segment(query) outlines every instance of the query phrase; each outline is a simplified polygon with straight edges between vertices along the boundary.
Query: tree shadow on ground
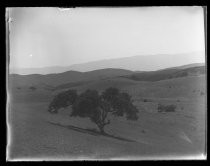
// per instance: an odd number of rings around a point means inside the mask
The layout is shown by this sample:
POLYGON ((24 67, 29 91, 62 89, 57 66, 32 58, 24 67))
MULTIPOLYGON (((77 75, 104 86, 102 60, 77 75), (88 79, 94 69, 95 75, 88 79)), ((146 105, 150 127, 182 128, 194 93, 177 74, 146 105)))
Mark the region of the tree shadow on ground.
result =
POLYGON ((78 127, 71 125, 66 126, 58 123, 48 122, 49 123, 53 125, 54 125, 66 128, 72 130, 80 132, 85 133, 96 136, 103 136, 112 138, 117 139, 122 141, 131 142, 136 142, 136 141, 128 139, 121 137, 111 135, 106 133, 102 133, 94 129, 86 129, 78 127))

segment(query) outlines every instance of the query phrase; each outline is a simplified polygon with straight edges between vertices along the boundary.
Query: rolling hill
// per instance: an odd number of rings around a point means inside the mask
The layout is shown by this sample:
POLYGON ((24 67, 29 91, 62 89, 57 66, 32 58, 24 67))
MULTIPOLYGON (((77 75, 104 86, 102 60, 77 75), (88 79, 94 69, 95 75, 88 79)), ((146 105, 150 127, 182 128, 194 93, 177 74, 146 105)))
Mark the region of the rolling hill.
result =
MULTIPOLYGON (((205 63, 193 63, 191 64, 183 65, 181 66, 173 67, 170 69, 183 69, 190 68, 194 67, 205 66, 205 63)), ((169 68, 166 68, 162 70, 168 69, 169 68)))
POLYGON ((199 66, 191 67, 193 64, 185 66, 181 66, 174 68, 170 68, 162 70, 147 72, 135 72, 127 70, 119 69, 104 69, 87 72, 70 71, 62 73, 55 74, 41 75, 37 74, 27 75, 23 75, 11 74, 9 77, 9 83, 10 87, 20 88, 23 87, 29 87, 33 86, 41 88, 55 90, 59 90, 78 87, 85 87, 89 86, 94 88, 94 86, 97 87, 95 84, 99 85, 99 87, 104 87, 121 85, 134 84, 139 81, 144 82, 150 82, 170 79, 189 76, 197 76, 205 74, 205 66, 199 66), (190 66, 188 69, 187 66, 190 66))
POLYGON ((68 71, 63 73, 53 74, 42 75, 38 74, 26 75, 10 74, 9 77, 9 83, 11 83, 11 85, 20 86, 36 86, 42 84, 44 84, 52 86, 57 86, 63 84, 80 82, 80 83, 84 81, 91 81, 104 78, 120 76, 124 75, 128 75, 134 72, 131 71, 122 69, 114 69, 108 68, 110 69, 106 69, 96 70, 88 72, 68 71))
MULTIPOLYGON (((134 72, 128 75, 118 76, 110 78, 107 77, 102 79, 98 79, 97 81, 88 81, 72 82, 60 85, 55 87, 55 90, 72 88, 83 87, 93 87, 91 88, 98 87, 109 87, 111 86, 116 87, 119 85, 121 88, 123 85, 134 84, 138 84, 139 81, 141 81, 141 85, 144 81, 146 85, 150 83, 147 82, 150 82, 170 79, 182 77, 191 76, 199 76, 205 74, 205 66, 199 66, 193 67, 191 66, 195 66, 195 64, 191 64, 191 65, 176 67, 178 68, 172 68, 161 70, 149 72, 134 72), (189 68, 186 67, 189 66, 189 68)), ((96 71, 91 71, 94 72, 96 71)))
POLYGON ((154 71, 150 72, 136 73, 126 76, 121 76, 123 77, 138 81, 157 81, 169 79, 181 77, 190 76, 200 75, 205 74, 205 66, 195 66, 197 67, 183 68, 171 68, 163 70, 154 71))

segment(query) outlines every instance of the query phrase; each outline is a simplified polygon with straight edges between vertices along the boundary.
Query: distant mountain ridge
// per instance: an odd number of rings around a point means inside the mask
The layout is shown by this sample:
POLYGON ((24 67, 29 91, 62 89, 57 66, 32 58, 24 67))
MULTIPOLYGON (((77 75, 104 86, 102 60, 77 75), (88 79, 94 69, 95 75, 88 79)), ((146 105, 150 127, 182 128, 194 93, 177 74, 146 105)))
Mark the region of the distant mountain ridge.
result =
POLYGON ((11 75, 13 73, 25 75, 32 74, 44 74, 61 73, 72 70, 77 71, 84 72, 102 69, 113 68, 120 69, 124 69, 134 71, 152 71, 179 66, 196 63, 201 63, 205 62, 205 53, 203 52, 190 52, 192 53, 174 54, 165 54, 149 55, 145 55, 128 57, 111 59, 95 61, 85 63, 70 65, 72 66, 56 66, 40 68, 11 68, 10 71, 11 75))

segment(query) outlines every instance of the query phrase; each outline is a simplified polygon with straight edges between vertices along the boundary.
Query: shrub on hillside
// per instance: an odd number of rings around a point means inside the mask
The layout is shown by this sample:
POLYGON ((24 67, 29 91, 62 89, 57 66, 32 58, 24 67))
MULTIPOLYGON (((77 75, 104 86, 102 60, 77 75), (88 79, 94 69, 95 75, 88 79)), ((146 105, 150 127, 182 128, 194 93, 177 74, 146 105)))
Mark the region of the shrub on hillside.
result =
POLYGON ((29 89, 34 90, 38 89, 37 88, 33 86, 30 86, 29 89))
POLYGON ((171 104, 173 105, 168 105, 158 104, 158 112, 175 112, 176 108, 176 105, 171 104))
POLYGON ((152 102, 152 100, 150 99, 143 99, 143 102, 152 102))
POLYGON ((202 90, 200 93, 201 96, 205 94, 204 93, 202 90))

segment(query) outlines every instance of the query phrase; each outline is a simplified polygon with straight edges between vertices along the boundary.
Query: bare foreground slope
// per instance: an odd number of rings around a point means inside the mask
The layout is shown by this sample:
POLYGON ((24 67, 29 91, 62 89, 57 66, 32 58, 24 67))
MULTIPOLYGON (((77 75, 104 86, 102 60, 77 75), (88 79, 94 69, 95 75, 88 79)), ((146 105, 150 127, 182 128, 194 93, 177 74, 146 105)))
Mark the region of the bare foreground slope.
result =
POLYGON ((52 98, 59 90, 52 91, 42 86, 36 86, 36 90, 28 87, 14 87, 10 89, 10 101, 8 114, 11 133, 10 145, 8 147, 10 159, 26 158, 41 159, 93 159, 128 159, 132 158, 139 159, 160 157, 162 159, 166 159, 169 157, 176 157, 197 156, 205 154, 205 138, 206 102, 205 104, 206 92, 205 75, 198 75, 194 76, 189 76, 151 82, 131 80, 131 79, 119 77, 97 80, 84 84, 72 87, 81 92, 88 88, 92 89, 103 90, 108 87, 116 87, 131 94, 139 111, 139 121, 127 121, 123 118, 110 117, 112 122, 104 128, 109 135, 102 135, 97 131, 97 127, 87 119, 69 117, 70 107, 64 110, 60 110, 57 115, 47 113, 47 108, 52 98), (176 111, 172 112, 162 113, 158 112, 157 107, 159 103, 167 105, 172 104, 176 105, 176 111))

